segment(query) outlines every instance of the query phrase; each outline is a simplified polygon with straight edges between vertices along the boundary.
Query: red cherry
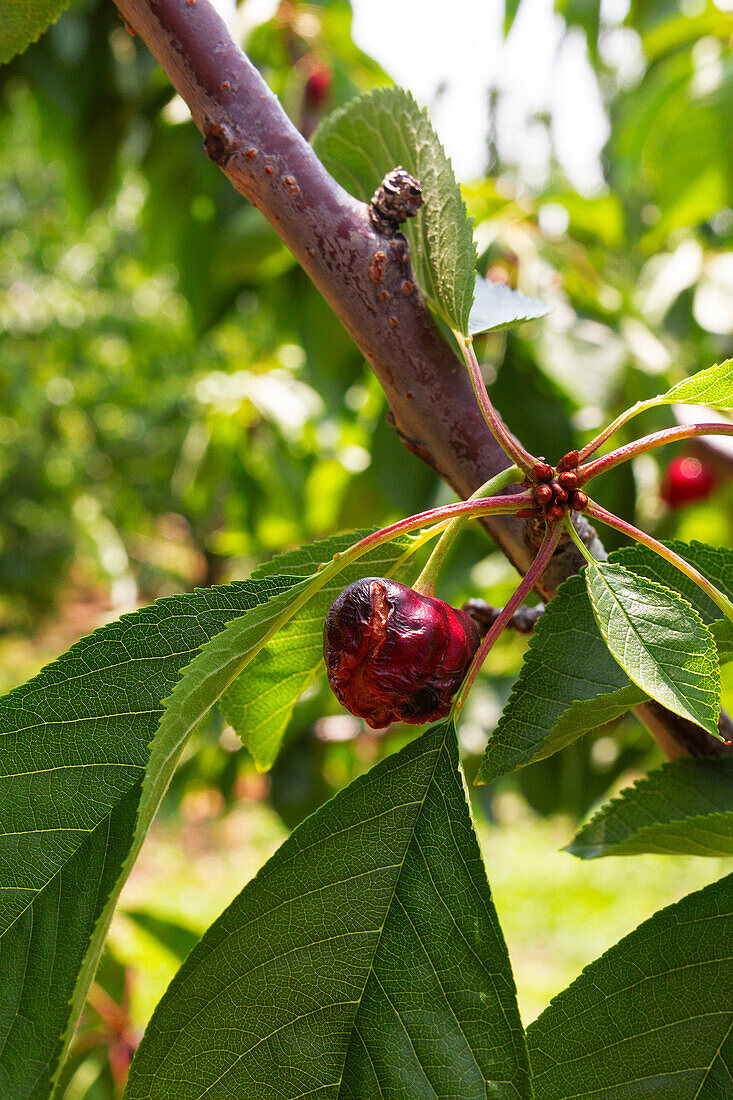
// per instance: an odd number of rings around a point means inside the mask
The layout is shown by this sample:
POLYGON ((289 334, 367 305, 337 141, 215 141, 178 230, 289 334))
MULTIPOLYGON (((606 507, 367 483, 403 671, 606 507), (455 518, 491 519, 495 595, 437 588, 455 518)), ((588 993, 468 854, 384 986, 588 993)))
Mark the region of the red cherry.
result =
POLYGON ((317 62, 311 68, 305 84, 305 98, 308 104, 313 107, 319 107, 323 105, 328 97, 330 91, 333 75, 331 68, 325 64, 317 62))
POLYGON ((340 703, 374 728, 382 728, 395 721, 422 725, 445 716, 479 645, 479 633, 474 621, 465 611, 455 609, 437 598, 424 596, 393 580, 381 578, 367 578, 352 583, 338 595, 327 616, 324 631, 324 655, 330 685, 340 703))
POLYGON ((711 470, 698 459, 691 456, 682 456, 673 459, 666 468, 661 487, 661 497, 670 508, 675 509, 691 502, 704 499, 709 496, 714 484, 714 478, 711 470))

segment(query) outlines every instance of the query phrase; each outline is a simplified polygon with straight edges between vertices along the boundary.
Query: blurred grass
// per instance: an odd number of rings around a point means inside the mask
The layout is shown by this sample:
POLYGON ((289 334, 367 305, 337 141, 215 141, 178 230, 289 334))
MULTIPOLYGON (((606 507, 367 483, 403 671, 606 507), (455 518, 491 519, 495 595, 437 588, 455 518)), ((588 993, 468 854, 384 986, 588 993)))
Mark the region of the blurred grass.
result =
POLYGON ((730 871, 730 860, 659 856, 610 857, 592 862, 579 860, 560 850, 576 832, 568 818, 526 818, 478 830, 494 899, 513 963, 523 1021, 527 1024, 593 960, 655 912, 730 871))
MULTIPOLYGON (((479 833, 495 902, 513 961, 523 1019, 527 1024, 539 1014, 551 998, 577 976, 583 967, 657 910, 725 874, 726 860, 641 856, 584 863, 559 850, 574 834, 567 818, 541 819, 529 813, 516 796, 506 796, 499 825, 479 824, 479 833)), ((120 960, 134 970, 132 1009, 134 1025, 142 1030, 178 966, 175 956, 125 915, 123 910, 144 910, 202 933, 287 836, 278 816, 263 802, 246 799, 225 819, 206 819, 206 792, 201 792, 196 803, 185 808, 183 829, 160 825, 151 833, 125 890, 110 933, 111 946, 120 960)))

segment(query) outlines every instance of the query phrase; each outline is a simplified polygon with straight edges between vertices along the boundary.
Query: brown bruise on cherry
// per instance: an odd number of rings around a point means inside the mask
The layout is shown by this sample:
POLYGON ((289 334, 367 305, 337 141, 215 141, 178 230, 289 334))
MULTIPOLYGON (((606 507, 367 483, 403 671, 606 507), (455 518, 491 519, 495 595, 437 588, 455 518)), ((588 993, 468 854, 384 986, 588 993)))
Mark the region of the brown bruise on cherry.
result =
POLYGON ((530 506, 524 506, 515 513, 516 517, 522 519, 543 519, 548 523, 554 523, 562 519, 568 510, 581 511, 588 506, 588 496, 583 490, 578 488, 579 479, 578 475, 579 453, 577 449, 565 454, 554 467, 542 459, 532 466, 522 484, 531 494, 533 502, 530 506))

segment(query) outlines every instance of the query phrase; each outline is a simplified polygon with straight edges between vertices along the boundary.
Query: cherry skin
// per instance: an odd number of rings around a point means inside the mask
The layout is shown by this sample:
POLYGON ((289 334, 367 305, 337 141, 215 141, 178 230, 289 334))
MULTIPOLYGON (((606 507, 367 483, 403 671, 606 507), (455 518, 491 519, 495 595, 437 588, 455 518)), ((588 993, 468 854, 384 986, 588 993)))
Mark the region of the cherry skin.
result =
POLYGON ((698 459, 691 456, 678 456, 670 462, 663 477, 660 494, 664 502, 673 510, 692 502, 702 500, 709 496, 714 486, 714 478, 711 470, 698 459))
POLYGON ((452 608, 442 600, 422 595, 391 579, 367 578, 351 584, 337 596, 327 616, 324 629, 324 655, 329 682, 335 695, 346 708, 374 728, 383 728, 395 720, 418 725, 445 717, 480 643, 479 631, 473 619, 466 612, 452 608))
POLYGON ((333 77, 332 69, 324 63, 317 62, 312 67, 306 80, 305 87, 305 97, 308 104, 313 107, 322 107, 328 98, 333 77))

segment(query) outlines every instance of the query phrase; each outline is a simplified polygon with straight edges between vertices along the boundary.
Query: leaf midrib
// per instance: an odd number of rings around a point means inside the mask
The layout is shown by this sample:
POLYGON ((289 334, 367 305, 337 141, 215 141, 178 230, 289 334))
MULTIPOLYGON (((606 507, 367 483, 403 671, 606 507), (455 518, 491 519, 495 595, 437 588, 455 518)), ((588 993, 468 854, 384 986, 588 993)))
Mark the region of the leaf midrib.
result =
MULTIPOLYGON (((700 715, 697 707, 692 705, 692 701, 684 697, 664 669, 658 662, 654 661, 656 669, 674 697, 691 713, 696 715, 698 722, 705 729, 707 725, 706 719, 700 715)), ((649 649, 647 644, 634 626, 624 606, 614 592, 600 569, 596 569, 595 573, 602 581, 610 599, 619 610, 628 626, 628 630, 638 639, 645 653, 649 653, 649 649)), ((644 687, 633 678, 627 668, 624 665, 624 671, 629 678, 640 690, 645 691, 644 687)), ((599 627, 605 637, 605 633, 602 622, 598 620, 599 627)), ((624 656, 626 659, 627 639, 624 639, 624 656)), ((705 625, 700 618, 700 624, 705 625)), ((672 653, 678 652, 671 649, 672 653)))
MULTIPOLYGON (((385 927, 395 899, 405 861, 410 847, 413 841, 418 824, 422 815, 427 797, 435 778, 436 771, 444 750, 450 726, 446 725, 443 738, 439 748, 436 753, 434 765, 429 779, 426 783, 423 797, 420 802, 409 836, 405 843, 403 856, 399 864, 392 892, 385 910, 384 918, 378 934, 361 993, 356 1002, 357 1007, 353 1019, 350 1032, 356 1027, 360 1009, 369 981, 373 974, 381 988, 381 984, 374 968, 374 961, 378 953, 385 927)), ((350 1041, 346 1046, 341 1073, 337 1082, 338 1090, 336 1094, 336 1100, 340 1100, 344 1074, 346 1067, 346 1060, 350 1041)), ((422 1066, 416 1053, 417 1062, 422 1066)))
MULTIPOLYGON (((447 736, 447 727, 442 741, 436 752, 434 764, 429 779, 426 781, 424 795, 418 802, 411 804, 419 807, 416 814, 408 836, 405 842, 403 856, 399 863, 390 866, 396 869, 395 882, 385 909, 384 919, 378 930, 372 957, 369 963, 365 980, 359 997, 353 1001, 338 1002, 340 1005, 351 1004, 357 1005, 350 1031, 355 1028, 360 1006, 362 1002, 369 980, 373 976, 378 981, 374 967, 374 960, 379 948, 386 923, 393 904, 408 851, 413 840, 417 826, 421 817, 428 794, 434 780, 436 771, 444 749, 447 736)), ((213 1087, 226 1077, 242 1059, 252 1052, 253 1047, 242 1053, 232 1062, 225 1069, 216 1080, 209 1083, 203 1093, 199 1094, 197 1100, 203 1100, 213 1087)), ((341 1090, 350 1040, 346 1044, 342 1069, 338 1080, 332 1083, 329 1087, 338 1086, 337 1100, 341 1095, 341 1090)), ((290 1026, 296 1021, 291 1020, 280 1029, 290 1026)), ((318 889, 325 889, 335 885, 330 883, 318 889)), ((375 930, 366 930, 358 934, 365 935, 375 930)), ((241 932, 243 926, 239 926, 236 931, 241 932)), ((260 1045, 262 1038, 254 1046, 260 1045)), ((271 1038, 272 1033, 263 1039, 271 1038)), ((317 1011, 325 1006, 320 1006, 317 1011)), ((238 980, 241 975, 237 975, 238 980)))

